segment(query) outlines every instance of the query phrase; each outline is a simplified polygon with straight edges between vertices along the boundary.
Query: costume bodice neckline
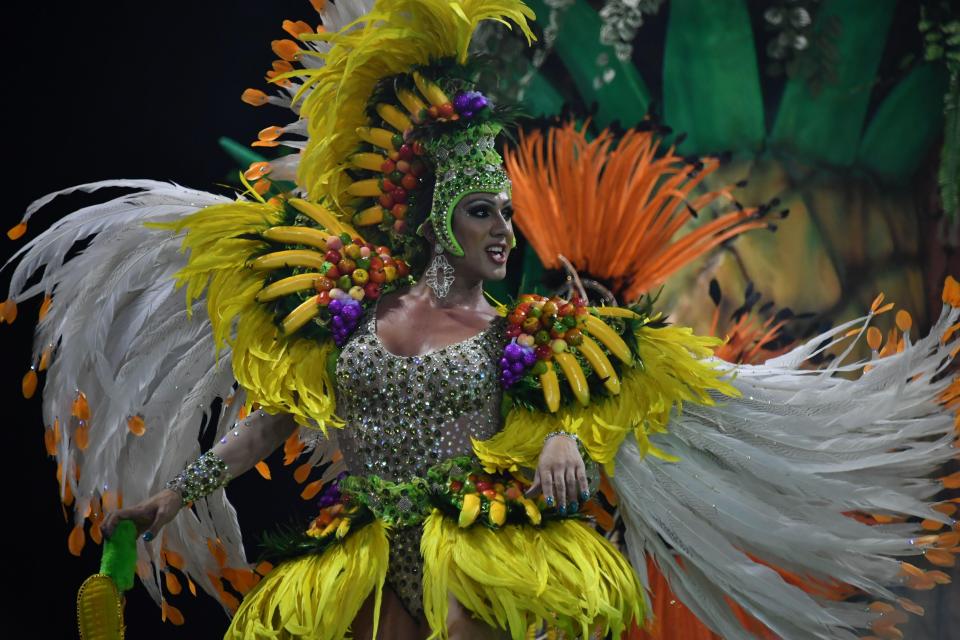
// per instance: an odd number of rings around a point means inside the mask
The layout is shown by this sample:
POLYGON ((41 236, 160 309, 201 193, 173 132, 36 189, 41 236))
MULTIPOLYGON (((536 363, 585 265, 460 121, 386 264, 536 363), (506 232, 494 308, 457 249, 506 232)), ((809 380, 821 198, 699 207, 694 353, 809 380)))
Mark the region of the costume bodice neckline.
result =
POLYGON ((444 354, 451 350, 468 345, 484 338, 491 332, 499 328, 503 320, 502 316, 496 316, 486 328, 463 340, 445 345, 423 353, 408 356, 396 354, 389 350, 381 339, 378 333, 378 320, 377 316, 380 300, 379 298, 370 309, 367 331, 373 338, 380 350, 390 358, 406 361, 444 354))

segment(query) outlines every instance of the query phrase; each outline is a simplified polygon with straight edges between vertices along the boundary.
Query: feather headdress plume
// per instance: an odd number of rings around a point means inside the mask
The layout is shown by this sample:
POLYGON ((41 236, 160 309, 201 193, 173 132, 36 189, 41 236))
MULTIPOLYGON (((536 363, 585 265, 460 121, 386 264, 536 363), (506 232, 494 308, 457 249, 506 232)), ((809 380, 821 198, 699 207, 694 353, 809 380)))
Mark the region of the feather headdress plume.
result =
POLYGON ((534 18, 532 10, 521 1, 443 0, 379 0, 370 12, 337 33, 302 34, 301 41, 324 41, 331 47, 325 54, 310 49, 302 51, 302 55, 322 58, 323 66, 292 71, 277 77, 303 77, 303 83, 294 101, 306 95, 300 114, 308 120, 309 140, 299 167, 298 181, 314 201, 326 196, 337 202, 352 181, 347 173, 347 158, 365 140, 356 129, 371 125, 366 108, 378 82, 385 78, 410 71, 436 60, 453 57, 461 65, 466 64, 468 47, 472 35, 481 21, 490 20, 517 25, 530 42, 534 37, 528 22, 534 18))

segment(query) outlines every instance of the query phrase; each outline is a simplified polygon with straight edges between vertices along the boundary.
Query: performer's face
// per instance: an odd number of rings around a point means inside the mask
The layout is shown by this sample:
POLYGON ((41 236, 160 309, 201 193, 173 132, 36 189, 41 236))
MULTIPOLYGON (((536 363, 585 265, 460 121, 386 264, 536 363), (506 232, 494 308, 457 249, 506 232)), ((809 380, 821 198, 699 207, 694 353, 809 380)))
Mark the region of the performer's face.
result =
POLYGON ((514 240, 512 222, 513 209, 509 195, 505 193, 470 193, 463 197, 455 207, 452 222, 452 230, 464 252, 463 258, 452 258, 453 265, 463 277, 485 280, 502 280, 506 275, 507 260, 514 240))

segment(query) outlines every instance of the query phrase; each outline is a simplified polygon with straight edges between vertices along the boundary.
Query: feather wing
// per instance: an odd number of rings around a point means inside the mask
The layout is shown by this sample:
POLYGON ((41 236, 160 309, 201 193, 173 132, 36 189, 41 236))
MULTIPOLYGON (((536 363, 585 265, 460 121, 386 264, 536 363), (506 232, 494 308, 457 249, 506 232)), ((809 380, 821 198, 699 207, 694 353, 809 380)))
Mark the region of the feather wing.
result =
POLYGON ((730 598, 782 638, 855 638, 858 630, 881 624, 880 613, 857 604, 829 600, 787 583, 773 567, 785 569, 821 584, 847 583, 878 599, 896 601, 893 587, 933 580, 899 558, 919 555, 935 543, 917 523, 895 522, 907 515, 950 524, 930 503, 944 484, 930 477, 956 453, 954 419, 940 403, 952 381, 944 372, 956 355, 956 347, 944 342, 960 316, 960 310, 948 304, 930 334, 912 345, 907 337, 902 351, 864 363, 842 364, 842 357, 823 370, 802 370, 798 367, 815 354, 835 346, 851 332, 863 334, 870 317, 842 325, 763 365, 737 365, 731 382, 741 396, 717 399, 713 405, 687 404, 672 416, 668 433, 651 434, 649 441, 678 461, 643 455, 632 433, 618 450, 612 482, 618 494, 632 564, 643 568, 646 554, 651 554, 679 597, 702 621, 724 637, 747 636, 724 598, 730 598), (894 523, 869 526, 844 514, 854 511, 894 516, 894 523), (856 380, 835 374, 863 371, 856 380))
MULTIPOLYGON (((82 533, 87 518, 96 526, 106 510, 137 503, 156 492, 201 452, 198 437, 215 399, 227 400, 217 423, 210 426, 219 438, 234 426, 247 399, 243 390, 236 391, 232 346, 221 342, 217 358, 215 336, 206 310, 209 300, 200 292, 184 305, 184 291, 178 290, 176 277, 190 262, 181 248, 184 234, 170 229, 199 211, 238 204, 227 198, 166 183, 144 180, 112 180, 77 186, 40 199, 28 208, 28 216, 58 195, 119 187, 132 191, 99 205, 88 206, 64 217, 21 249, 5 266, 19 258, 11 278, 9 296, 15 303, 44 292, 53 299, 48 312, 37 325, 33 355, 36 364, 49 349, 49 363, 43 390, 42 409, 45 425, 57 425, 52 452, 59 462, 62 497, 72 502, 74 523, 82 533), (142 421, 143 429, 128 427, 131 420, 142 421), (80 242, 88 242, 80 252, 74 250, 80 242), (27 283, 42 270, 36 283, 27 283)), ((224 492, 216 492, 179 515, 153 544, 139 540, 139 574, 154 599, 160 602, 163 572, 170 557, 182 557, 182 572, 229 607, 218 577, 226 566, 248 570, 236 515, 224 492), (219 541, 214 554, 206 541, 219 541)), ((327 441, 303 434, 314 465, 329 451, 327 441)), ((233 226, 226 220, 216 231, 225 239, 245 230, 240 219, 233 226)))

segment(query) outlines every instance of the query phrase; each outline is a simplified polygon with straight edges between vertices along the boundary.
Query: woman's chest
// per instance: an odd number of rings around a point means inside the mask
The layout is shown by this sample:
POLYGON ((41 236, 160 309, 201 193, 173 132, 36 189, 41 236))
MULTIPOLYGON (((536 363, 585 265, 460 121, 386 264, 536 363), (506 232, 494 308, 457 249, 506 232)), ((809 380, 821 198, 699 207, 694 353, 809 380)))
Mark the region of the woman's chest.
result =
POLYGON ((470 438, 487 439, 499 429, 501 392, 497 366, 503 339, 498 325, 463 342, 420 356, 407 357, 397 356, 386 350, 376 335, 372 320, 362 322, 355 335, 344 346, 337 363, 338 411, 348 425, 339 440, 348 466, 353 473, 375 473, 383 477, 397 478, 420 474, 429 466, 449 457, 471 453, 470 438))

